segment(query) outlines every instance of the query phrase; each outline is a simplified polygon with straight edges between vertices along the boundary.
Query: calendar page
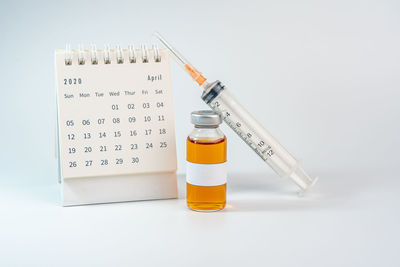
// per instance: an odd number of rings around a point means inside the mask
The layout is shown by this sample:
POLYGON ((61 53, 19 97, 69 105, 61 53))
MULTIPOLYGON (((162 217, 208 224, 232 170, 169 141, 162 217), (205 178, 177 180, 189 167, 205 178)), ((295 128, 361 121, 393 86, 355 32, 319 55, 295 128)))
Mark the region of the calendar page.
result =
POLYGON ((116 175, 137 173, 164 172, 176 170, 176 151, 169 55, 164 49, 158 51, 147 50, 145 56, 141 50, 133 51, 138 59, 134 61, 128 59, 132 57, 132 51, 127 50, 111 51, 97 50, 94 59, 92 51, 70 51, 69 59, 66 50, 56 50, 56 61, 58 120, 59 161, 62 178, 116 175), (160 62, 154 60, 159 55, 160 62))

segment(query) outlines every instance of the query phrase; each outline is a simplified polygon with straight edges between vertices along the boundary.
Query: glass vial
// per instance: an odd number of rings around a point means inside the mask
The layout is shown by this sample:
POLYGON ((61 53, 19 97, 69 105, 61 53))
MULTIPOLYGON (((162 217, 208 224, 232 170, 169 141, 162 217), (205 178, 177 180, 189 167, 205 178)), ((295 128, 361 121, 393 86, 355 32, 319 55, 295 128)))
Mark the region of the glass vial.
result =
POLYGON ((194 128, 187 138, 187 170, 186 174, 187 190, 187 205, 190 209, 198 211, 215 211, 223 209, 226 203, 226 182, 227 178, 226 167, 226 138, 222 131, 218 128, 222 121, 221 116, 214 112, 209 110, 204 111, 196 111, 191 113, 191 121, 194 125, 194 128))

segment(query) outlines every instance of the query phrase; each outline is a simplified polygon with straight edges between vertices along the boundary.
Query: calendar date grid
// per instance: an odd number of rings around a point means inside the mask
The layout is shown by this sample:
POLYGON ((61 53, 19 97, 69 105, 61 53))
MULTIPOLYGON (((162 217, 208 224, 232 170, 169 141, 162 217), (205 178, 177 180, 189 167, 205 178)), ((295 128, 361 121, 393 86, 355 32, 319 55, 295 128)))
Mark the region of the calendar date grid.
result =
MULTIPOLYGON (((64 153, 68 159, 66 168, 84 168, 113 166, 117 167, 129 164, 133 167, 141 164, 142 161, 156 151, 161 152, 168 149, 169 145, 168 136, 168 118, 164 111, 167 104, 164 98, 152 98, 152 100, 142 97, 131 101, 125 99, 117 101, 113 104, 107 105, 110 112, 106 112, 109 116, 97 116, 89 115, 78 118, 64 120, 66 132, 66 150, 64 153), (124 140, 124 142, 119 142, 119 140, 124 140)), ((154 90, 155 94, 161 90, 154 90)))

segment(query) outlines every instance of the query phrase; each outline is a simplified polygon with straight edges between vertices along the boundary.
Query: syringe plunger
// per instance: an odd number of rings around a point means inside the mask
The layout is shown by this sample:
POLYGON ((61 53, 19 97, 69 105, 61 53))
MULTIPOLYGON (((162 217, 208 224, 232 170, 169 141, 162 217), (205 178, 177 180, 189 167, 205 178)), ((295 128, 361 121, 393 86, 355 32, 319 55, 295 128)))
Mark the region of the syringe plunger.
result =
POLYGON ((302 192, 306 191, 310 187, 314 184, 316 180, 307 175, 300 165, 298 160, 293 157, 254 117, 237 101, 221 82, 217 81, 209 84, 202 96, 202 99, 216 112, 221 114, 223 119, 234 132, 264 161, 281 177, 290 179, 299 186, 302 192))

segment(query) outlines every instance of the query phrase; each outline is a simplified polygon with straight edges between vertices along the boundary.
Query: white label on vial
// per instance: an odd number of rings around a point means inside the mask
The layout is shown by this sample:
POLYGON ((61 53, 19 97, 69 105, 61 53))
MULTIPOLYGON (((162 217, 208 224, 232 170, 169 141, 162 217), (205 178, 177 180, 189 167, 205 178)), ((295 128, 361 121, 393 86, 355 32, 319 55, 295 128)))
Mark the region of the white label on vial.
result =
POLYGON ((187 162, 186 181, 192 185, 205 186, 216 186, 225 184, 227 180, 226 163, 227 162, 215 164, 200 164, 189 162, 187 162))

